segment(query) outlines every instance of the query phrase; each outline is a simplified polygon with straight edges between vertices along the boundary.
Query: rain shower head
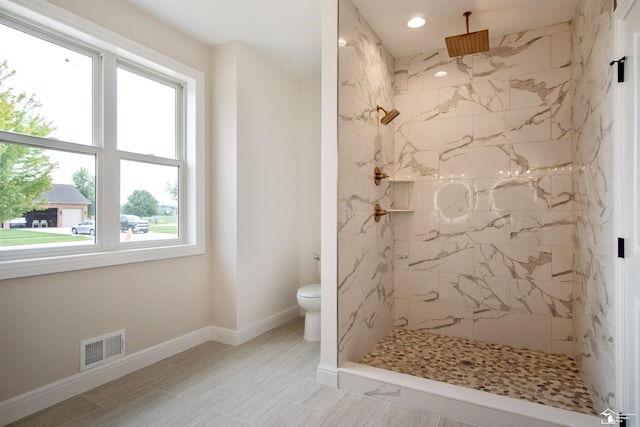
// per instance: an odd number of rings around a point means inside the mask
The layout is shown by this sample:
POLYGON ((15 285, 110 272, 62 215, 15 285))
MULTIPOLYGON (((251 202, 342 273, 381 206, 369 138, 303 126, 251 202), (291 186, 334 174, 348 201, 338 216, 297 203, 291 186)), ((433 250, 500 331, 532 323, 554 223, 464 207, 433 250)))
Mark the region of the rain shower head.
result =
POLYGON ((463 14, 466 19, 466 23, 467 33, 450 37, 446 37, 445 40, 448 51, 450 57, 455 57, 484 52, 489 50, 489 45, 488 30, 483 30, 471 33, 469 33, 469 17, 472 12, 468 11, 463 14))
POLYGON ((398 110, 394 109, 388 111, 381 107, 381 106, 377 105, 377 111, 378 111, 382 110, 385 114, 380 120, 380 121, 383 125, 387 125, 393 120, 400 114, 398 110))

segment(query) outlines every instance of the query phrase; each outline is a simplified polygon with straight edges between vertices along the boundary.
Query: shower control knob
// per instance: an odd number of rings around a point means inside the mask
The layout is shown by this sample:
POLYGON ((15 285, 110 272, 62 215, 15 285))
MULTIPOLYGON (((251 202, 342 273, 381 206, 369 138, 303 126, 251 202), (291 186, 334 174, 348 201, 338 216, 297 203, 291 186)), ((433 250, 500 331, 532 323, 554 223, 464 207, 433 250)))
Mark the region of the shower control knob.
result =
POLYGON ((374 215, 375 222, 379 222, 382 216, 387 215, 388 213, 388 211, 381 208, 379 204, 376 204, 374 208, 374 212, 373 217, 374 215))
POLYGON ((380 185, 382 179, 388 178, 388 175, 382 172, 380 168, 378 167, 377 166, 374 170, 374 181, 376 185, 380 185))

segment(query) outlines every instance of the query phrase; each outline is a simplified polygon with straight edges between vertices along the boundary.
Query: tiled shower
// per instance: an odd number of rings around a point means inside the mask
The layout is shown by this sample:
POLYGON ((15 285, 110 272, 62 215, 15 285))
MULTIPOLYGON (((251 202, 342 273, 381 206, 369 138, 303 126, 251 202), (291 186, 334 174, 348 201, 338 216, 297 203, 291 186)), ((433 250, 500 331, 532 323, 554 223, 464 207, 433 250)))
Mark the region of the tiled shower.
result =
POLYGON ((610 230, 611 206, 607 185, 610 180, 611 144, 611 118, 609 114, 611 72, 606 61, 612 45, 611 1, 580 1, 573 20, 492 39, 490 53, 450 59, 445 51, 428 52, 409 58, 393 58, 349 0, 339 1, 339 122, 338 339, 339 362, 358 361, 395 327, 576 357, 597 409, 615 406, 613 376, 612 274, 606 248, 610 230), (379 123, 376 105, 398 109, 401 114, 387 127, 379 123), (413 212, 391 212, 375 223, 372 214, 376 202, 384 209, 403 208, 413 212), (377 186, 372 179, 375 166, 391 176, 377 186), (446 77, 435 77, 436 71, 447 71, 446 77))

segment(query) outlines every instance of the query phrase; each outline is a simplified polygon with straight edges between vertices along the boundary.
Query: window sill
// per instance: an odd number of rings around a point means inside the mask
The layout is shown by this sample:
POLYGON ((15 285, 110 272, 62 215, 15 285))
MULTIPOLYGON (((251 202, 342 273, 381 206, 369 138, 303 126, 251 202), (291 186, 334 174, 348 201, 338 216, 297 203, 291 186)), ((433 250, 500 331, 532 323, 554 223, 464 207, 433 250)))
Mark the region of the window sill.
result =
POLYGON ((17 278, 56 273, 128 264, 204 254, 205 252, 203 245, 195 244, 180 244, 176 245, 148 248, 138 248, 126 249, 110 252, 97 252, 15 260, 0 261, 0 280, 17 278))

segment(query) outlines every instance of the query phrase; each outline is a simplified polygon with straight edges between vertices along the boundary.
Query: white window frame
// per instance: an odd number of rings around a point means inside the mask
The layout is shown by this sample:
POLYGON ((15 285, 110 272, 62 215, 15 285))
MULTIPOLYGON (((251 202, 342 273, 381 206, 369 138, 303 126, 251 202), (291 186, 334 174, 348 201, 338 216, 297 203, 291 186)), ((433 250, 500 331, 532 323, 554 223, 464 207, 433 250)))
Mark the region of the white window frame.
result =
MULTIPOLYGON (((115 67, 117 63, 132 64, 137 68, 161 75, 180 84, 183 99, 182 118, 182 149, 184 166, 180 168, 179 186, 179 237, 175 239, 120 243, 119 235, 103 227, 97 230, 96 244, 89 247, 68 245, 63 248, 36 250, 29 249, 0 251, 0 279, 14 278, 195 255, 205 254, 205 227, 204 158, 205 78, 203 73, 177 61, 74 15, 43 0, 0 0, 0 11, 7 15, 30 23, 71 42, 102 53, 100 58, 104 92, 98 96, 104 101, 95 105, 94 120, 97 119, 94 129, 96 141, 115 140, 115 100, 105 97, 104 93, 115 93, 115 67)), ((96 166, 96 215, 102 223, 119 224, 119 202, 115 204, 119 191, 119 172, 116 167, 120 157, 114 144, 98 144, 91 146, 80 146, 77 150, 92 153, 103 149, 101 160, 96 166), (116 170, 106 171, 107 166, 116 170)), ((12 134, 12 139, 28 145, 43 147, 38 138, 12 134)), ((47 147, 59 149, 55 141, 47 140, 47 147)))

